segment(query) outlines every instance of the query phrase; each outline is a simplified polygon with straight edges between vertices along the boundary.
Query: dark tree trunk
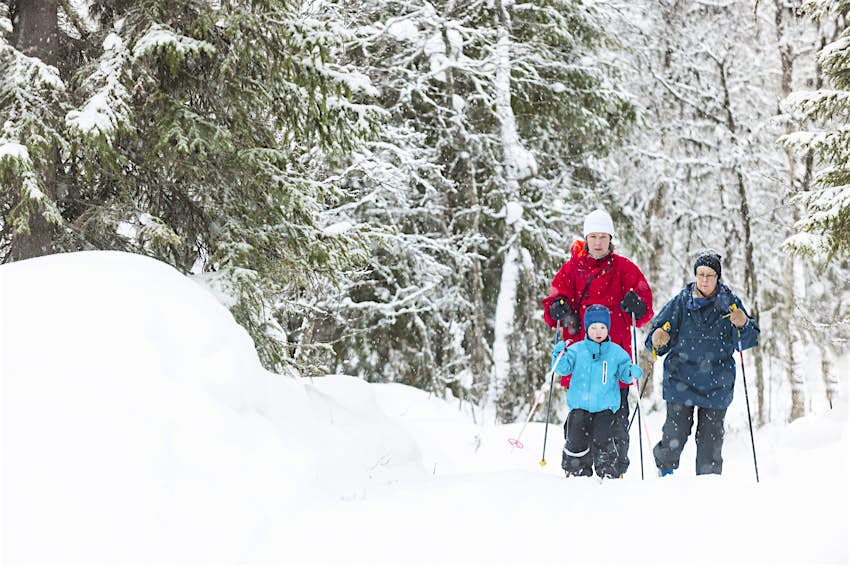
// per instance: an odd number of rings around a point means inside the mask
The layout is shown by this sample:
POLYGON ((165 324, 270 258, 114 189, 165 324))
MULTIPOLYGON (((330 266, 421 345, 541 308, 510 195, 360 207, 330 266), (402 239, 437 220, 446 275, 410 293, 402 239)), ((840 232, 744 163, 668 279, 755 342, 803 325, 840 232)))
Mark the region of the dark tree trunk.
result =
MULTIPOLYGON (((59 58, 59 35, 57 9, 58 0, 18 0, 16 5, 17 11, 13 36, 16 48, 28 56, 37 58, 49 65, 57 65, 59 58)), ((18 233, 13 236, 9 256, 11 260, 18 260, 50 254, 57 229, 43 217, 41 205, 35 204, 30 210, 27 232, 18 233)), ((55 166, 57 162, 55 151, 49 152, 41 172, 40 187, 49 200, 56 202, 56 177, 55 166)))
MULTIPOLYGON (((804 416, 806 411, 804 381, 801 368, 800 370, 799 345, 802 338, 797 326, 790 323, 785 337, 787 362, 786 367, 787 378, 790 386, 791 400, 790 412, 788 418, 789 422, 804 416)), ((791 94, 795 57, 792 45, 786 41, 786 18, 794 18, 794 8, 779 0, 775 0, 776 11, 775 19, 780 55, 781 72, 780 95, 783 100, 791 94)), ((796 289, 798 277, 802 277, 799 262, 793 257, 789 257, 786 263, 785 279, 784 283, 787 297, 787 306, 786 313, 791 313, 798 300, 796 289)), ((794 195, 799 187, 796 175, 796 164, 793 152, 790 148, 786 148, 786 156, 788 163, 789 185, 789 195, 794 195)), ((798 207, 791 206, 791 227, 799 218, 798 207)), ((789 121, 785 132, 792 133, 797 128, 789 121)))

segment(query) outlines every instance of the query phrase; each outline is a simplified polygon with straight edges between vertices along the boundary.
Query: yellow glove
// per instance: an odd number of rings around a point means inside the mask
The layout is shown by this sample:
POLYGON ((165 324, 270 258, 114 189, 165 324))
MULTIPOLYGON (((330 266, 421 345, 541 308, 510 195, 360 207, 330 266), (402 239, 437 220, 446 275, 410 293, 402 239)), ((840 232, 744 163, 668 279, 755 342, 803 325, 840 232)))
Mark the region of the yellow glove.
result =
POLYGON ((739 329, 745 326, 748 320, 748 319, 743 310, 739 309, 735 309, 730 312, 729 318, 731 322, 735 327, 739 329))
POLYGON ((670 339, 670 335, 666 330, 662 328, 657 328, 652 334, 652 338, 651 338, 653 347, 657 349, 663 347, 668 343, 670 339))

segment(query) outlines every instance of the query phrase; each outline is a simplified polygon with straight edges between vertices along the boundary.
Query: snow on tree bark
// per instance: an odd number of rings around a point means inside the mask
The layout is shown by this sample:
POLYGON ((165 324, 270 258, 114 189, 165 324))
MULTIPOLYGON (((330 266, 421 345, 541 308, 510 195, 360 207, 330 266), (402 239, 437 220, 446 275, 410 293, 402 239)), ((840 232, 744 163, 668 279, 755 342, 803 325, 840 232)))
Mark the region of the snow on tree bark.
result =
POLYGON ((498 415, 506 385, 511 377, 511 363, 510 340, 515 330, 515 312, 520 271, 521 242, 520 235, 523 209, 519 199, 519 182, 536 174, 536 165, 532 156, 522 145, 517 131, 516 120, 511 104, 511 35, 510 3, 497 0, 496 8, 499 19, 499 26, 495 61, 496 67, 494 91, 497 117, 499 121, 505 184, 505 230, 503 247, 505 254, 501 269, 501 278, 495 313, 493 350, 493 374, 486 397, 485 415, 498 415))

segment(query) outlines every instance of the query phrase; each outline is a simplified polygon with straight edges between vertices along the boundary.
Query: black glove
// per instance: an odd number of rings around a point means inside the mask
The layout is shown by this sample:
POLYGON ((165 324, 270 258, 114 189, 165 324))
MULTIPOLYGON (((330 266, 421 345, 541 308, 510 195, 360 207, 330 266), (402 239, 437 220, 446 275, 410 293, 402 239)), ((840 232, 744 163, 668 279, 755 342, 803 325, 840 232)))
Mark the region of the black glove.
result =
POLYGON ((564 323, 568 320, 573 313, 571 308, 565 297, 561 296, 554 299, 548 308, 550 316, 557 321, 564 323))
POLYGON ((621 309, 628 314, 634 314, 636 319, 643 317, 647 310, 647 307, 645 303, 634 290, 630 290, 624 297, 620 304, 621 309))

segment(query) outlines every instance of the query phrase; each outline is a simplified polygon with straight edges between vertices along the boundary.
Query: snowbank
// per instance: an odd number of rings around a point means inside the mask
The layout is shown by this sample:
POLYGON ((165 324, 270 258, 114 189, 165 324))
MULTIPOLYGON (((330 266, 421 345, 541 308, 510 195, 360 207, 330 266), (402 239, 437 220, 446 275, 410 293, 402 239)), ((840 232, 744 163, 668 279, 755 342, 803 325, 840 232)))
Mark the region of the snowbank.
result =
POLYGON ((294 520, 291 513, 309 499, 350 495, 393 467, 423 471, 413 439, 381 413, 371 387, 355 378, 328 377, 311 384, 268 373, 261 368, 249 336, 209 292, 165 264, 143 257, 120 253, 94 252, 50 256, 0 267, 3 302, 3 473, 4 558, 13 561, 245 561, 255 546, 294 520))

